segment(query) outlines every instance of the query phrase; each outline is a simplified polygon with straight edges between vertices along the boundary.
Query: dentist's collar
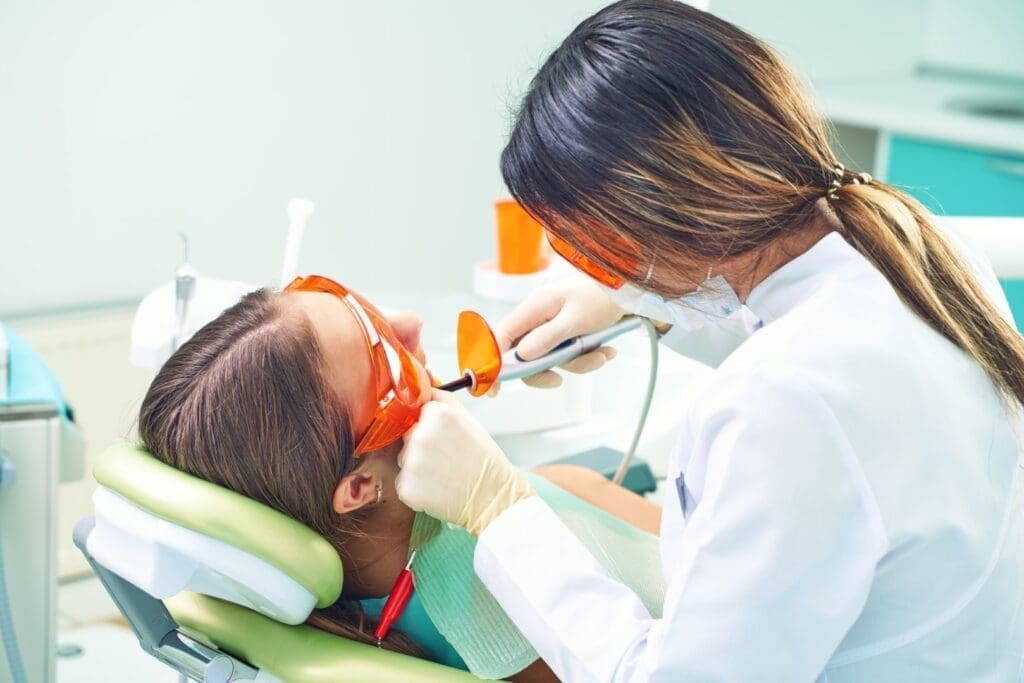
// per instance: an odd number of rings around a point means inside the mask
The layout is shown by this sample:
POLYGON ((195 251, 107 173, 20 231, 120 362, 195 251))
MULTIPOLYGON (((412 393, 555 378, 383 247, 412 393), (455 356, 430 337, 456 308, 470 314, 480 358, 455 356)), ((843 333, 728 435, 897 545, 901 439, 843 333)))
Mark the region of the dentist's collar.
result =
POLYGON ((780 317, 814 293, 820 281, 834 275, 836 270, 863 258, 839 233, 833 231, 825 235, 806 251, 778 269, 753 288, 745 301, 748 308, 766 324, 780 317))

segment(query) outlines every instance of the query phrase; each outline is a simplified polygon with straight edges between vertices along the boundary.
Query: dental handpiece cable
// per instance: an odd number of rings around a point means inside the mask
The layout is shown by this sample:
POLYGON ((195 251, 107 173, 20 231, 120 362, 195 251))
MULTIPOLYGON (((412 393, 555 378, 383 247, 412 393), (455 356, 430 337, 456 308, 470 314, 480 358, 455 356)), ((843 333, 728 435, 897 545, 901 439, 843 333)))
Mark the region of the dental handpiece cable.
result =
POLYGON ((647 383, 641 408, 631 441, 612 479, 613 484, 621 485, 637 449, 646 424, 656 387, 659 362, 659 345, 660 335, 654 323, 646 318, 641 318, 642 323, 648 335, 649 349, 649 369, 647 383))
MULTIPOLYGON (((513 351, 508 352, 510 362, 503 362, 497 378, 498 382, 526 378, 556 367, 595 350, 614 338, 641 327, 645 328, 648 334, 650 357, 648 378, 639 416, 630 443, 621 460, 612 481, 620 485, 636 452, 646 423, 656 386, 659 358, 659 334, 655 326, 650 320, 636 316, 627 316, 618 322, 600 331, 565 340, 547 353, 536 359, 524 361, 513 351)), ((476 388, 477 378, 472 371, 467 370, 462 377, 438 387, 447 391, 476 388)))

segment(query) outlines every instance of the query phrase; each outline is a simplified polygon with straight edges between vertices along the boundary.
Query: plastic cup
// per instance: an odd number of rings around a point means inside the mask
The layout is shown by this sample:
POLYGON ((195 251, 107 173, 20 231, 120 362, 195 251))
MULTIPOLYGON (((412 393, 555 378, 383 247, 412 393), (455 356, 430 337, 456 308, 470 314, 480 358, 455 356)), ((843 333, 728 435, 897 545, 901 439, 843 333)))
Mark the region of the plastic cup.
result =
POLYGON ((495 201, 497 221, 497 263, 499 272, 507 274, 528 274, 537 272, 547 267, 548 259, 544 230, 541 224, 528 214, 517 201, 511 199, 495 201))

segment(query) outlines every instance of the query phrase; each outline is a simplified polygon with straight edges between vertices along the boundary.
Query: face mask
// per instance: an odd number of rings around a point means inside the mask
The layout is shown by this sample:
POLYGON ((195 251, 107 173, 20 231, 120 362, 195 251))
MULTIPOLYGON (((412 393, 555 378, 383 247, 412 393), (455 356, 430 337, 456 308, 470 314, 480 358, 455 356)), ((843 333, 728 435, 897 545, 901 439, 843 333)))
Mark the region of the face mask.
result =
POLYGON ((672 300, 666 300, 657 294, 626 283, 619 290, 605 289, 619 306, 636 315, 673 325, 662 338, 662 342, 674 351, 712 367, 716 367, 748 338, 764 324, 747 306, 740 302, 735 292, 721 275, 707 280, 693 292, 672 300))

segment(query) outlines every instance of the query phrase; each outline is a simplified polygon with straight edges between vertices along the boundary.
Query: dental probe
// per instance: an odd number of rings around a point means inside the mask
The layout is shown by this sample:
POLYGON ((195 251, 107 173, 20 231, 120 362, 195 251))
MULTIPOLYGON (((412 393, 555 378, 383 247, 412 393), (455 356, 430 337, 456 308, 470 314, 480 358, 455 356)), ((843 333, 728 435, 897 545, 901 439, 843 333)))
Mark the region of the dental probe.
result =
POLYGON ((174 332, 172 340, 173 350, 177 349, 185 340, 185 332, 187 325, 190 303, 194 296, 197 277, 197 270, 190 264, 189 241, 187 235, 183 232, 179 232, 183 251, 183 261, 175 273, 175 319, 174 332))
POLYGON ((379 648, 394 622, 399 619, 414 591, 414 584, 411 566, 417 552, 413 551, 406 566, 400 573, 389 594, 381 613, 378 625, 374 632, 379 648))
MULTIPOLYGON (((593 351, 609 341, 619 336, 643 326, 642 320, 636 316, 627 316, 618 322, 600 331, 566 340, 539 358, 527 361, 522 360, 514 350, 507 351, 497 381, 502 382, 529 377, 550 369, 593 351)), ((455 391, 473 387, 476 382, 476 377, 472 370, 467 370, 462 377, 439 387, 442 391, 455 391)))

